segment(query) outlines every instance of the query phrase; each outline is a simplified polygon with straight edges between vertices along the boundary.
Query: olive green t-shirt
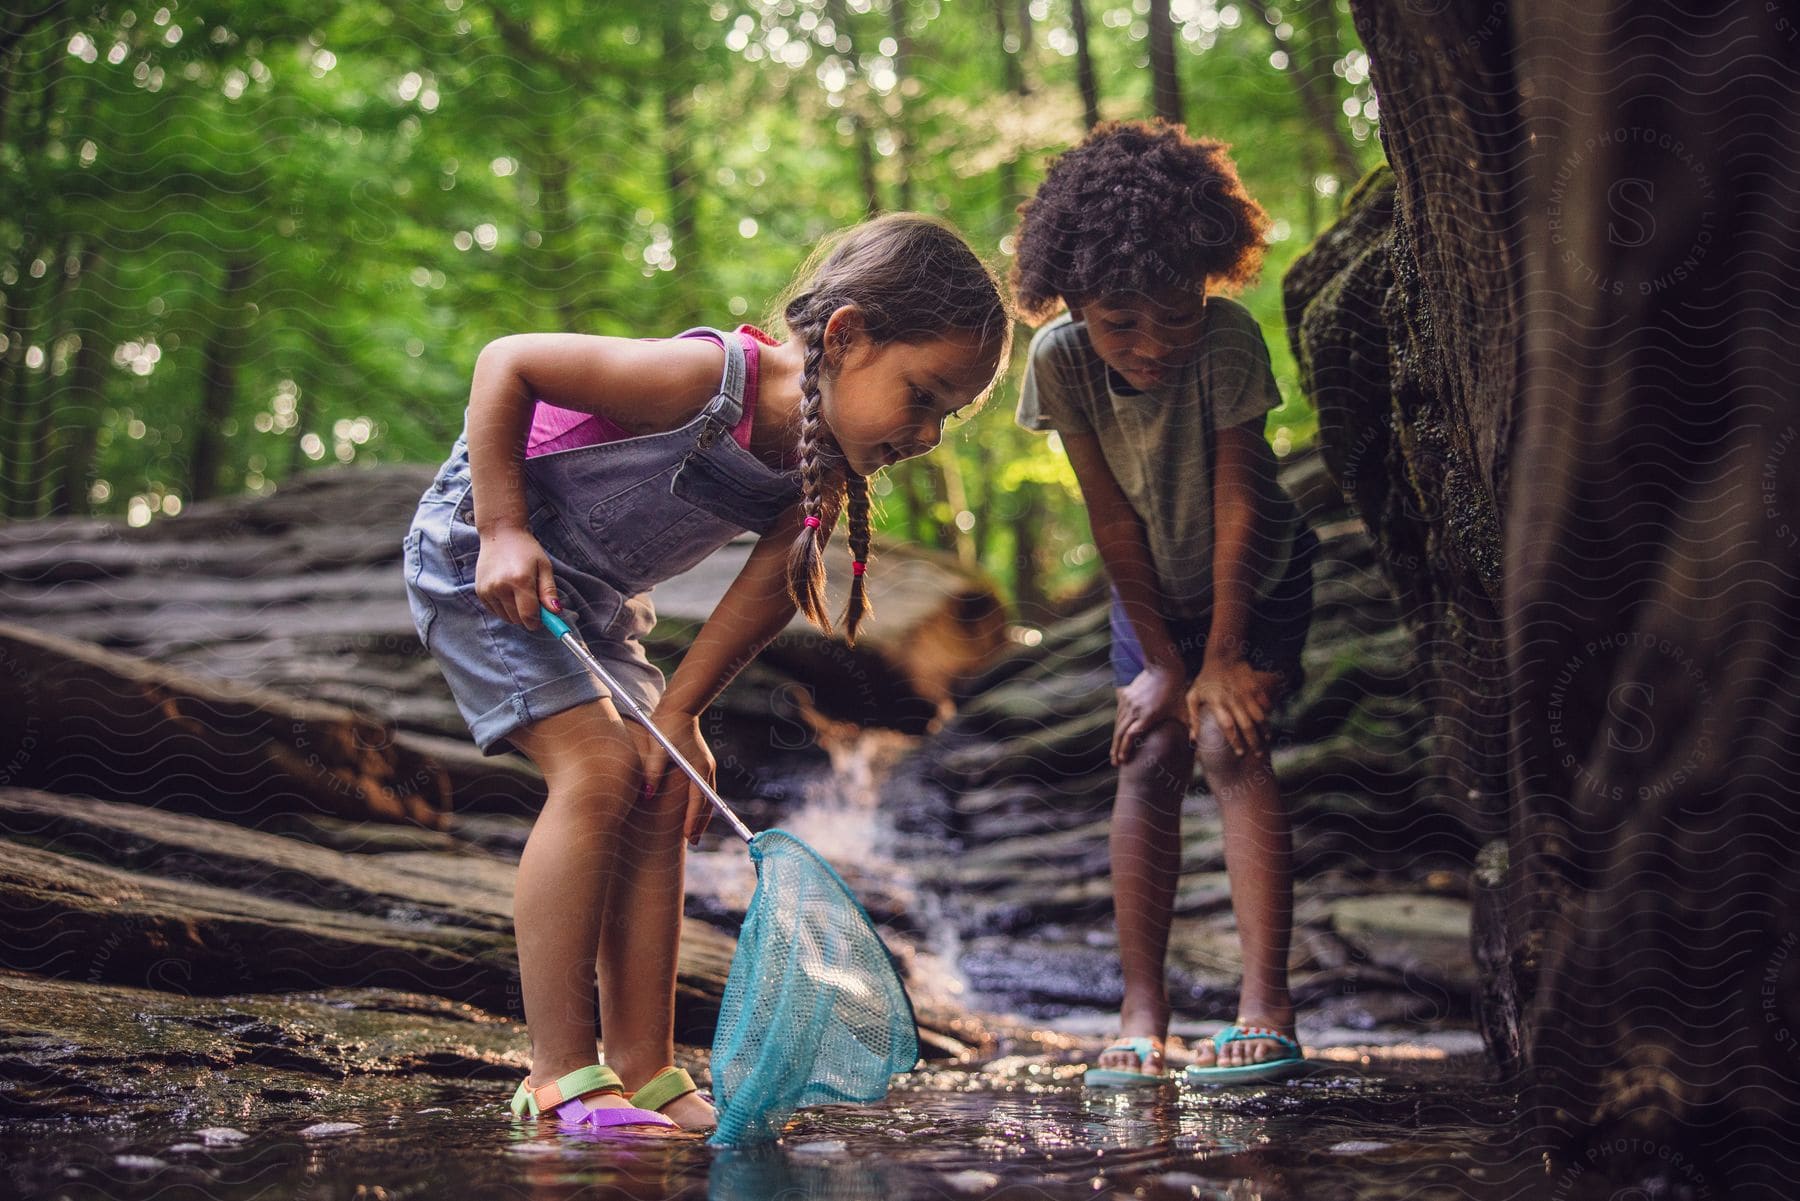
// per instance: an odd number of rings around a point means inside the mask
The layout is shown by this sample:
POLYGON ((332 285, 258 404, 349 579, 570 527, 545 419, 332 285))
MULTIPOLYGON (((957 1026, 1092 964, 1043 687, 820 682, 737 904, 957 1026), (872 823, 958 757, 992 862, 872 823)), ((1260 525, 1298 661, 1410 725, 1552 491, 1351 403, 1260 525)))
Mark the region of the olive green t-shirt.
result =
MULTIPOLYGON (((1281 403, 1262 332, 1247 309, 1229 298, 1211 297, 1206 300, 1200 350, 1194 362, 1148 391, 1137 391, 1104 365, 1089 341, 1086 324, 1065 313, 1039 330, 1031 342, 1017 413, 1018 423, 1028 429, 1095 435, 1119 486, 1142 522, 1168 617, 1199 617, 1210 613, 1214 543, 1211 430, 1249 424, 1261 435, 1265 413, 1281 403)), ((1274 480, 1274 455, 1260 439, 1268 458, 1263 473, 1269 489, 1256 500, 1259 536, 1250 550, 1254 598, 1266 597, 1285 572, 1302 522, 1296 504, 1274 480)))

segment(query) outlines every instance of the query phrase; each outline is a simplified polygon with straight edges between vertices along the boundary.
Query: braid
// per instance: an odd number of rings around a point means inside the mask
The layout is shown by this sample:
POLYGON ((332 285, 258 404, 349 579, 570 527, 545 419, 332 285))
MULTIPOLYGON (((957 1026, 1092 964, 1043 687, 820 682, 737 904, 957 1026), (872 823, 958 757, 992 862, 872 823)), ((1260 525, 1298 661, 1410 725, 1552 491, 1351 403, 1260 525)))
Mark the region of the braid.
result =
POLYGON ((853 573, 844 618, 845 634, 848 642, 854 645, 859 626, 865 617, 872 616, 872 609, 867 598, 864 570, 869 557, 871 532, 870 528, 871 508, 869 483, 867 477, 846 469, 845 482, 847 499, 848 539, 853 559, 853 573))
POLYGON ((872 511, 870 480, 853 470, 824 414, 821 387, 827 380, 826 330, 833 314, 848 306, 859 313, 858 337, 876 348, 899 342, 919 345, 955 333, 973 335, 996 375, 1009 356, 1012 322, 997 279, 954 229, 939 219, 909 212, 879 216, 822 243, 809 257, 778 309, 779 321, 801 345, 803 353, 798 438, 804 527, 796 536, 788 557, 788 593, 797 609, 824 632, 829 633, 824 552, 840 515, 847 515, 853 573, 843 620, 847 639, 852 641, 871 610, 864 576, 870 550, 872 511))
POLYGON ((826 576, 823 552, 842 502, 842 479, 826 471, 820 460, 830 435, 823 420, 819 383, 825 357, 824 330, 830 309, 824 305, 811 306, 805 297, 789 308, 814 309, 804 321, 792 320, 792 326, 805 343, 801 388, 802 394, 799 447, 803 494, 803 510, 808 521, 797 537, 789 557, 789 593, 800 612, 827 634, 832 633, 825 591, 826 576))

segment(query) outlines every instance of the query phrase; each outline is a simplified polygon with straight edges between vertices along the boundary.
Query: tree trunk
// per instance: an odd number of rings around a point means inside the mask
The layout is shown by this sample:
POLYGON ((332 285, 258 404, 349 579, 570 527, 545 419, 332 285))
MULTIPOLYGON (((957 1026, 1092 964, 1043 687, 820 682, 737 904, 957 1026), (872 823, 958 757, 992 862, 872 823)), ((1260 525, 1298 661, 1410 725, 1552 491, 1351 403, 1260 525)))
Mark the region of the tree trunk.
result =
POLYGON ((876 158, 863 106, 866 95, 861 58, 855 47, 850 31, 849 12, 844 0, 827 0, 826 13, 838 38, 835 52, 844 56, 850 66, 850 81, 845 100, 845 107, 852 126, 851 136, 856 155, 859 181, 863 192, 865 217, 870 218, 879 215, 883 208, 876 168, 876 158))
POLYGON ((972 530, 964 530, 958 520, 961 513, 970 511, 966 486, 960 463, 954 453, 940 455, 938 462, 944 486, 944 498, 950 509, 949 537, 959 559, 973 568, 978 562, 972 530))
POLYGON ((1184 121, 1180 83, 1169 0, 1149 0, 1148 35, 1153 87, 1153 104, 1155 115, 1173 123, 1184 121))
MULTIPOLYGON (((16 283, 7 288, 7 346, 0 378, 0 511, 10 518, 28 518, 36 515, 39 452, 32 442, 34 427, 32 412, 48 376, 48 362, 40 386, 34 389, 26 357, 34 337, 55 328, 40 308, 41 298, 58 274, 64 250, 58 231, 42 227, 41 197, 15 196, 21 211, 13 214, 20 227, 17 234, 16 283), (42 279, 30 276, 29 265, 40 252, 48 263, 42 279)), ((42 80, 32 109, 33 123, 20 122, 20 152, 28 162, 42 153, 47 143, 57 91, 65 69, 67 19, 60 19, 55 37, 46 45, 44 62, 32 73, 42 80)), ((52 348, 46 344, 42 349, 48 357, 52 348)))
MULTIPOLYGON (((62 17, 63 10, 67 8, 67 0, 50 0, 35 12, 7 10, 0 11, 0 144, 6 144, 10 131, 14 86, 25 52, 24 40, 35 27, 53 18, 63 25, 68 24, 62 17)), ((59 52, 66 43, 66 39, 52 38, 53 53, 59 52)))
POLYGON ((1084 0, 1070 0, 1073 35, 1076 42, 1077 77, 1083 103, 1085 128, 1091 129, 1100 121, 1099 96, 1089 37, 1087 17, 1084 0))
POLYGON ((928 509, 930 502, 921 477, 922 462, 915 460, 898 465, 889 472, 905 505, 907 536, 909 540, 923 545, 931 543, 928 509))
POLYGON ((578 269, 573 245, 576 234, 568 199, 570 164, 554 132, 547 125, 540 128, 541 143, 532 154, 540 196, 539 209, 542 219, 542 245, 530 261, 536 290, 556 315, 562 329, 572 331, 582 329, 583 307, 578 298, 580 291, 578 269))
POLYGON ((913 207, 913 193, 912 174, 914 162, 914 148, 906 92, 912 52, 911 38, 907 26, 907 0, 889 0, 891 33, 897 47, 892 59, 896 80, 895 93, 898 99, 894 119, 897 158, 899 164, 898 205, 899 211, 911 211, 913 207))
POLYGON ((694 153, 687 126, 692 90, 691 53, 680 26, 681 5, 669 4, 662 7, 661 144, 666 187, 670 205, 673 249, 679 268, 675 271, 672 319, 678 326, 696 326, 703 318, 697 296, 702 274, 697 215, 698 199, 689 164, 694 153))
POLYGON ((1040 533, 1043 515, 1040 484, 1030 481, 1021 481, 1017 491, 1017 510, 1011 523, 1013 535, 1013 590, 1016 609, 1022 620, 1033 621, 1042 619, 1045 613, 1045 597, 1042 584, 1040 533))
MULTIPOLYGON (((35 516, 35 483, 39 458, 31 440, 34 426, 32 415, 48 376, 47 361, 36 387, 26 358, 35 340, 51 328, 41 300, 52 271, 56 270, 61 258, 56 248, 42 248, 41 255, 49 261, 43 280, 29 278, 30 261, 38 254, 28 232, 17 262, 18 282, 8 289, 6 331, 9 341, 5 356, 4 392, 0 394, 0 435, 4 441, 4 462, 0 469, 0 509, 8 518, 23 519, 35 516)), ((50 354, 50 346, 42 346, 43 353, 50 354)))
POLYGON ((237 372, 245 340, 244 296, 253 277, 253 267, 246 258, 234 256, 227 260, 218 309, 218 318, 205 349, 202 372, 202 393, 188 487, 192 501, 204 501, 218 494, 218 474, 224 456, 225 436, 224 428, 237 399, 237 372))
POLYGON ((102 252, 93 250, 91 264, 83 271, 87 294, 92 298, 87 326, 77 331, 82 336, 66 385, 59 394, 55 408, 56 458, 49 505, 50 515, 59 516, 88 511, 93 465, 104 402, 105 373, 110 358, 111 316, 107 260, 102 252))
POLYGON ((1800 788, 1800 561, 1795 530, 1800 514, 1800 401, 1794 386, 1800 303, 1791 288, 1766 286, 1800 274, 1800 175, 1787 132, 1800 127, 1800 85, 1791 21, 1763 2, 1724 4, 1701 23, 1673 4, 1565 6, 1518 0, 1516 70, 1522 101, 1522 335, 1527 354, 1516 440, 1523 474, 1508 500, 1506 621, 1518 690, 1513 717, 1516 815, 1512 898, 1543 936, 1535 993, 1520 1017, 1535 1112, 1588 1115, 1592 1132, 1555 1117, 1549 1133, 1578 1149, 1644 1124, 1646 1108, 1684 1152, 1696 1144, 1716 1196, 1791 1195, 1791 1150, 1800 1143, 1800 862, 1795 856, 1800 788), (1775 48, 1752 73, 1732 67, 1746 46, 1775 48), (1605 598, 1600 605, 1570 606, 1569 597, 1605 598))
POLYGON ((1423 604, 1427 640, 1461 690, 1442 689, 1471 802, 1499 834, 1483 857, 1474 942, 1484 979, 1483 1028, 1496 1059, 1521 1084, 1528 1159, 1544 1161, 1559 1195, 1787 1196, 1787 1157, 1800 1139, 1800 925, 1799 796, 1800 560, 1800 401, 1792 387, 1800 298, 1768 283, 1800 274, 1800 170, 1781 132, 1800 126, 1800 71, 1792 54, 1764 54, 1755 72, 1733 67, 1744 46, 1781 47, 1791 31, 1776 7, 1747 1, 1719 6, 1704 23, 1668 4, 1419 6, 1352 0, 1382 106, 1381 133, 1396 183, 1368 185, 1287 278, 1296 344, 1333 470, 1423 604))
MULTIPOLYGON (((992 14, 1001 55, 1002 76, 1005 89, 1016 96, 1025 96, 1029 90, 1024 75, 1020 53, 1023 37, 1012 33, 1008 26, 1007 0, 992 0, 992 14)), ((1003 215, 1010 216, 1020 199, 1018 194, 1016 157, 1009 155, 999 163, 997 179, 1003 215)), ((1029 21, 1029 12, 1021 13, 1029 21)))
POLYGON ((1327 145, 1335 171, 1346 186, 1361 176, 1361 167, 1346 125, 1339 89, 1335 86, 1330 64, 1341 55, 1336 34, 1336 14, 1329 2, 1321 3, 1317 0, 1296 0, 1286 8, 1259 2, 1258 9, 1276 47, 1291 56, 1287 72, 1304 112, 1327 145), (1284 18, 1294 25, 1294 35, 1285 43, 1274 36, 1274 28, 1284 18))

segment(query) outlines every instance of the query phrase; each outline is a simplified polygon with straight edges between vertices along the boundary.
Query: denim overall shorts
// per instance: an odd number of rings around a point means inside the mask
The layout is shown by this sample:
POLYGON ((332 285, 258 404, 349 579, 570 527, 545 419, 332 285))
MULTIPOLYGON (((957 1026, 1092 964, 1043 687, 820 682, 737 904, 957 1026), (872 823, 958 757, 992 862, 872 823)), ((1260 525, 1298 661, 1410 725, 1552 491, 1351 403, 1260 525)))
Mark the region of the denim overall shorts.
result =
MULTIPOLYGON (((660 699, 665 679, 645 655, 640 641, 656 623, 649 593, 656 583, 687 571, 745 531, 764 533, 802 496, 799 474, 771 469, 730 436, 743 415, 747 360, 739 335, 701 327, 678 336, 713 336, 725 349, 725 366, 718 393, 698 415, 677 429, 528 457, 523 468, 529 527, 551 561, 565 620, 646 712, 660 699)), ((603 688, 551 633, 512 625, 487 610, 474 593, 478 553, 466 426, 423 496, 402 545, 405 585, 417 634, 439 665, 477 746, 488 756, 507 750, 506 736, 517 728, 600 697, 603 688)))

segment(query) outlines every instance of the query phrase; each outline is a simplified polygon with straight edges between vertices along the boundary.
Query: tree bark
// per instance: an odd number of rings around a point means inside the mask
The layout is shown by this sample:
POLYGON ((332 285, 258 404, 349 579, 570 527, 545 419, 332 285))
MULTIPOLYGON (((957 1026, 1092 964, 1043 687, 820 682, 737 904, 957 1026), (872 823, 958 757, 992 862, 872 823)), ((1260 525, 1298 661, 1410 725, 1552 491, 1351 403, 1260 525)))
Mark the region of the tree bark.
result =
POLYGON ((1334 469, 1396 565, 1422 580, 1416 613, 1452 637, 1435 649, 1467 685, 1460 736, 1471 803, 1499 825, 1477 891, 1476 947, 1484 973, 1484 1029, 1498 1063, 1520 1083, 1527 1158, 1545 1161, 1561 1195, 1787 1196, 1791 1148, 1800 1143, 1800 816, 1800 723, 1791 682, 1800 676, 1800 399, 1793 389, 1800 298, 1768 283, 1800 275, 1800 169, 1781 132, 1800 126, 1800 68, 1780 9, 1749 0, 1718 6, 1704 23, 1666 4, 1427 6, 1352 0, 1382 106, 1381 134, 1396 182, 1367 186, 1288 277, 1296 343, 1334 469), (1498 616, 1505 659, 1495 662, 1486 630, 1498 616), (1746 46, 1762 47, 1754 72, 1738 69, 1746 46))
POLYGON ((1023 620, 1037 620, 1042 618, 1045 608, 1045 598, 1042 583, 1040 536, 1043 512, 1040 486, 1033 481, 1021 481, 1016 493, 1018 507, 1012 521, 1014 594, 1016 608, 1023 620))
POLYGON ((1800 399, 1794 387, 1800 299, 1785 285, 1800 273, 1800 170, 1785 131, 1800 128, 1800 71, 1792 21, 1764 2, 1726 3, 1700 24, 1672 4, 1563 6, 1522 0, 1512 6, 1520 103, 1523 384, 1515 445, 1521 465, 1508 498, 1506 624, 1515 678, 1513 904, 1530 913, 1544 950, 1520 1027, 1533 1082, 1525 1097, 1551 1140, 1574 1153, 1647 1124, 1697 1159, 1716 1196, 1789 1195, 1800 1130, 1800 862, 1795 856, 1800 788, 1800 561, 1794 529, 1800 522, 1800 399), (1740 69, 1745 46, 1767 48, 1753 72, 1740 69))

